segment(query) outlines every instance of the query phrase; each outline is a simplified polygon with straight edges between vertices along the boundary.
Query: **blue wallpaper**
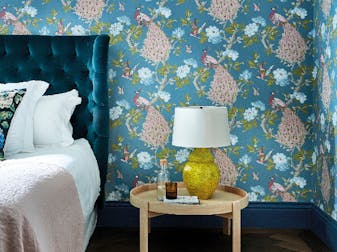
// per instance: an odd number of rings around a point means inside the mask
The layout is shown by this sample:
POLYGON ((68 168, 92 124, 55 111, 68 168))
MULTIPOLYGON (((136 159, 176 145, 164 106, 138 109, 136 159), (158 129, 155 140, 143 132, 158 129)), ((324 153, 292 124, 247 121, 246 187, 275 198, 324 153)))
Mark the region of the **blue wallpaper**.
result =
POLYGON ((315 202, 319 207, 329 213, 333 218, 337 220, 337 202, 336 198, 337 192, 337 186, 335 182, 336 178, 336 143, 337 109, 336 88, 335 84, 337 68, 336 54, 337 44, 337 2, 328 0, 323 0, 315 2, 314 15, 314 25, 315 29, 314 36, 314 65, 313 76, 315 79, 314 104, 314 111, 316 124, 314 137, 316 144, 313 151, 313 155, 315 163, 314 170, 315 170, 317 179, 315 183, 314 193, 315 202))
POLYGON ((249 192, 250 201, 283 201, 314 202, 336 219, 335 188, 335 132, 334 127, 337 122, 337 106, 333 83, 335 76, 336 27, 337 23, 336 8, 331 0, 316 1, 314 7, 311 1, 297 0, 261 1, 216 0, 208 1, 193 0, 157 1, 50 0, 2 1, 2 10, 0 14, 0 32, 7 34, 27 34, 74 35, 106 33, 111 37, 109 54, 110 114, 111 136, 106 200, 127 201, 130 189, 137 184, 155 181, 160 158, 167 158, 172 180, 181 180, 181 170, 191 150, 171 146, 172 118, 175 106, 196 105, 225 105, 229 111, 231 142, 230 147, 214 149, 213 153, 221 172, 221 183, 242 187, 249 192))

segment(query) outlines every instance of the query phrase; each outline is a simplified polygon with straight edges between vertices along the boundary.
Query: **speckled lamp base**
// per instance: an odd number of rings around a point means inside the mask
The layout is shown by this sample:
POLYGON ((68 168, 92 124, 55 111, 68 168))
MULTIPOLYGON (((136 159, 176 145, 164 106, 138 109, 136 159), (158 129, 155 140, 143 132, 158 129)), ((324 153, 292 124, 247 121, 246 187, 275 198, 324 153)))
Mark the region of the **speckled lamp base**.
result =
POLYGON ((214 157, 209 148, 196 148, 190 155, 188 161, 185 165, 183 172, 183 180, 190 195, 194 196, 198 196, 198 198, 203 200, 211 198, 218 185, 220 177, 219 170, 217 166, 214 162, 214 157))

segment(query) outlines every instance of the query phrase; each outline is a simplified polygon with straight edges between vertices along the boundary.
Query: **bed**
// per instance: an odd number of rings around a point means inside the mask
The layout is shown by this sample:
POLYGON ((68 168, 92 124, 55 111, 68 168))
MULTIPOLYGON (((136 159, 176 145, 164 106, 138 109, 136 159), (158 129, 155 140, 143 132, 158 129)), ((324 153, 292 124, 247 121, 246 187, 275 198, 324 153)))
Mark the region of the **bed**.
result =
MULTIPOLYGON (((104 208, 104 186, 106 177, 109 135, 109 107, 107 81, 107 67, 109 40, 108 35, 72 36, 7 35, 0 35, 0 83, 14 83, 39 80, 49 84, 44 96, 50 96, 76 91, 81 99, 80 104, 76 105, 71 115, 71 120, 74 142, 66 146, 51 145, 35 146, 33 151, 8 154, 5 160, 0 163, 0 174, 3 178, 0 190, 6 191, 6 184, 13 189, 13 195, 7 197, 7 202, 11 203, 5 206, 1 198, 5 193, 0 193, 0 215, 9 214, 9 218, 0 218, 0 250, 44 251, 47 247, 49 251, 59 251, 62 247, 49 248, 50 244, 74 243, 65 248, 69 251, 84 251, 95 228, 97 217, 97 208, 104 208), (59 227, 66 227, 81 230, 78 234, 80 241, 76 237, 68 236, 68 241, 62 240, 66 236, 60 232, 48 236, 48 232, 57 230, 52 228, 53 224, 59 227), (46 176, 41 181, 32 183, 29 187, 19 186, 30 183, 29 176, 38 173, 40 177, 46 176), (49 218, 43 221, 39 213, 44 214, 43 209, 48 202, 53 206, 49 213, 49 218), (20 194, 20 190, 29 190, 22 193, 22 200, 12 203, 11 199, 20 194), (7 212, 15 210, 15 214, 22 217, 19 221, 7 212), (78 220, 71 225, 67 222, 69 215, 78 220), (63 202, 54 202, 62 195, 69 197, 63 202), (78 205, 80 210, 75 213, 70 211, 74 205, 78 205), (16 228, 15 233, 11 228, 12 223, 16 228), (30 199, 34 198, 34 203, 27 203, 30 199), (17 248, 13 243, 22 243, 17 248), (68 194, 77 199, 72 201, 68 194), (30 198, 26 200, 24 196, 29 194, 30 198), (11 205, 21 205, 18 209, 11 205), (13 231, 16 235, 8 235, 13 231), (9 171, 14 172, 8 176, 9 171), (83 246, 78 246, 79 241, 83 246), (70 192, 76 189, 76 193, 70 192), (58 175, 51 175, 53 172, 58 175), (5 171, 5 176, 1 171, 5 171)), ((29 92, 25 89, 20 89, 24 97, 29 92)))

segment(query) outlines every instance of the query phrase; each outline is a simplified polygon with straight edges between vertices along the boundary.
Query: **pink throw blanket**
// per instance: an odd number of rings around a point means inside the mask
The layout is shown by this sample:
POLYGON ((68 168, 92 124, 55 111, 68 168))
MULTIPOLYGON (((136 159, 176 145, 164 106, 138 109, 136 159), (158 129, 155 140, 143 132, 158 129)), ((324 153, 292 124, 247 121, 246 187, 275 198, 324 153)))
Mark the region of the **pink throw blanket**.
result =
POLYGON ((28 162, 23 159, 21 160, 7 160, 0 163, 0 252, 19 252, 23 251, 46 252, 82 252, 83 234, 84 230, 82 211, 76 187, 72 176, 63 168, 48 164, 33 162, 28 162))

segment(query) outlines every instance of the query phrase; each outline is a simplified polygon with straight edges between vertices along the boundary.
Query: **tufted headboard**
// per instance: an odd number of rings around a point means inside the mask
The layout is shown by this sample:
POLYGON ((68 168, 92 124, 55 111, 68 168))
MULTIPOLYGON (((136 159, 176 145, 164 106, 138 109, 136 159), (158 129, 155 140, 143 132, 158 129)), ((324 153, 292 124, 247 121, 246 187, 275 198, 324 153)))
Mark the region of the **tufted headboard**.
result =
POLYGON ((42 80, 51 84, 46 93, 49 94, 61 93, 76 88, 79 92, 83 102, 77 107, 71 120, 74 129, 73 134, 75 139, 82 138, 86 138, 92 147, 99 165, 101 181, 101 193, 98 205, 102 206, 104 202, 104 186, 106 179, 108 150, 109 134, 109 108, 107 80, 107 67, 109 40, 109 35, 71 36, 51 36, 29 35, 0 35, 0 83, 15 82, 33 80, 42 80))

